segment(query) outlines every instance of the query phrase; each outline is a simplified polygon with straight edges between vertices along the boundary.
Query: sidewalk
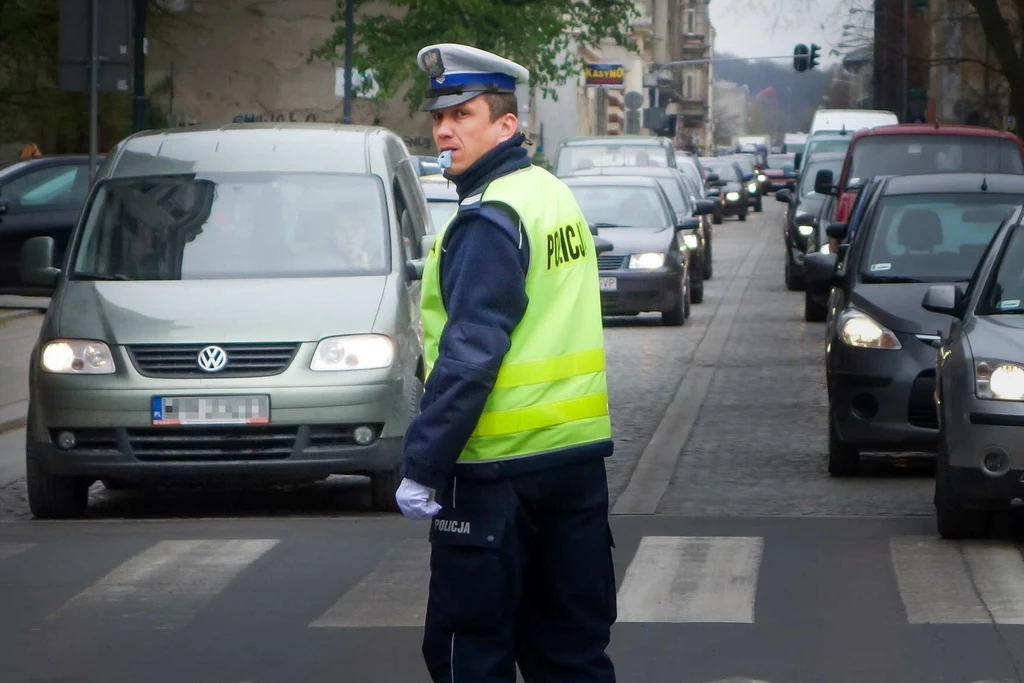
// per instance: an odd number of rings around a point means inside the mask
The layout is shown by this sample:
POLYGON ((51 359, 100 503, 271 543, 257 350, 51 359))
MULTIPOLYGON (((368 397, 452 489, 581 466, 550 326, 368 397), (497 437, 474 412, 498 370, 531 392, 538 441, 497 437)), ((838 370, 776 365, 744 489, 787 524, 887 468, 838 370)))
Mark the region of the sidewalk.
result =
POLYGON ((32 347, 36 340, 45 312, 37 309, 12 309, 0 308, 0 433, 24 426, 28 403, 28 360, 32 347))

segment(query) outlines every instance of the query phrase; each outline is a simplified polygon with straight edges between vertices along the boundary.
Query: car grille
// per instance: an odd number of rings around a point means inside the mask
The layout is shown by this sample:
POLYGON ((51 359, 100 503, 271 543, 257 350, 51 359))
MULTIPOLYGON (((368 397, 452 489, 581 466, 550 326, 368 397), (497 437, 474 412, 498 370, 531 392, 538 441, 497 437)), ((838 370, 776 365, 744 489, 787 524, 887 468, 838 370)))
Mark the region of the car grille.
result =
POLYGON ((908 420, 911 425, 922 428, 938 429, 937 409, 934 401, 935 373, 934 369, 928 369, 919 374, 912 385, 908 405, 908 420))
POLYGON ((618 255, 614 256, 606 255, 601 255, 597 257, 599 271, 600 270, 615 270, 621 268, 626 257, 618 255))
POLYGON ((138 372, 144 376, 158 378, 176 378, 206 376, 229 377, 254 377, 276 375, 284 371, 293 359, 298 348, 299 343, 255 343, 251 344, 217 344, 227 353, 227 363, 224 369, 213 373, 202 370, 198 364, 198 354, 210 344, 160 344, 128 346, 128 353, 138 372))
POLYGON ((248 425, 221 427, 167 427, 131 428, 126 430, 128 443, 135 458, 142 461, 226 461, 249 460, 280 460, 290 456, 296 443, 299 426, 254 426, 248 425))

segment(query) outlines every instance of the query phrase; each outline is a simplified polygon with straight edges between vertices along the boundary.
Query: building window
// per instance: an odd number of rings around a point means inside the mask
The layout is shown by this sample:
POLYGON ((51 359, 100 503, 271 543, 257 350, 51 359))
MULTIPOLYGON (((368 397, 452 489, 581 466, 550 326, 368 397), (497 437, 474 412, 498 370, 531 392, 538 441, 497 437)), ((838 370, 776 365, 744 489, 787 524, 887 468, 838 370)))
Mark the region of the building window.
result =
POLYGON ((685 91, 684 95, 686 99, 694 99, 695 83, 695 78, 693 74, 688 74, 686 77, 685 91))
POLYGON ((686 9, 686 32, 690 34, 696 33, 696 11, 694 8, 686 9))

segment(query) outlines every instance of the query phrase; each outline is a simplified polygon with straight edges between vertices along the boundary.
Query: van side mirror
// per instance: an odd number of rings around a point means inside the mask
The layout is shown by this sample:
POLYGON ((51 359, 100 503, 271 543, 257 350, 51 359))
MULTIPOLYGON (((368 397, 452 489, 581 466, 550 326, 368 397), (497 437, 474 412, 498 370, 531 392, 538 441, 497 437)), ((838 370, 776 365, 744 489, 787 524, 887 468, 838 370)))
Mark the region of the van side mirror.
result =
POLYGON ((942 284, 940 285, 932 285, 925 293, 922 300, 922 307, 933 312, 955 316, 959 315, 964 293, 959 287, 953 284, 942 284))
POLYGON ((19 260, 19 275, 23 283, 42 286, 53 286, 62 269, 54 267, 54 239, 49 236, 37 236, 26 241, 22 247, 19 260))
POLYGON ((834 194, 834 183, 833 174, 830 169, 820 169, 815 176, 815 183, 814 188, 816 193, 824 195, 834 194))
POLYGON ((842 241, 846 236, 848 229, 848 224, 844 222, 832 222, 826 228, 826 235, 829 237, 838 241, 842 241))

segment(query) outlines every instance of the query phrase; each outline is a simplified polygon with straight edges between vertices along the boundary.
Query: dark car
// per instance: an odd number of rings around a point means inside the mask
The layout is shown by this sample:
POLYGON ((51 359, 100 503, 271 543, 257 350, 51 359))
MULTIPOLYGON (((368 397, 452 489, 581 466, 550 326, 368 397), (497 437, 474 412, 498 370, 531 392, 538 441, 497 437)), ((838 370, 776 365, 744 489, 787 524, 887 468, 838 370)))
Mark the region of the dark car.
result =
MULTIPOLYGON (((665 193, 675 214, 677 224, 686 218, 703 216, 713 214, 715 204, 709 200, 694 200, 679 170, 670 168, 644 167, 605 167, 577 171, 569 177, 617 175, 654 178, 665 193)), ((710 228, 702 218, 694 229, 685 231, 681 234, 683 241, 691 256, 690 275, 690 294, 692 303, 702 303, 704 294, 704 279, 709 267, 711 243, 710 228)))
POLYGON ((633 166, 676 167, 677 163, 672 141, 665 137, 632 135, 608 135, 568 138, 559 143, 556 150, 554 164, 554 173, 559 176, 567 175, 575 171, 595 167, 612 166, 616 167, 633 166))
POLYGON ((24 243, 33 237, 48 236, 54 240, 54 263, 63 263, 68 241, 90 189, 89 156, 69 156, 37 157, 17 162, 0 170, 0 294, 13 294, 29 296, 51 296, 54 287, 26 283, 22 280, 19 270, 20 253, 24 243))
POLYGON ((747 186, 753 176, 745 173, 736 161, 723 158, 704 158, 700 161, 709 174, 708 179, 709 183, 719 191, 722 202, 722 216, 734 215, 738 217, 740 221, 746 221, 749 208, 749 194, 747 186))
POLYGON ((803 150, 794 153, 794 170, 799 172, 815 153, 840 152, 845 154, 850 146, 853 136, 853 131, 821 131, 809 137, 803 150))
MULTIPOLYGON (((1002 220, 1024 199, 1024 175, 994 174, 933 174, 885 178, 869 205, 854 241, 840 245, 840 254, 807 254, 806 267, 808 282, 832 282, 826 330, 826 378, 828 394, 829 472, 834 476, 851 476, 858 472, 860 451, 890 452, 935 451, 938 431, 934 393, 937 331, 949 326, 949 316, 922 309, 922 297, 932 284, 968 281, 1002 220)), ((839 223, 828 227, 829 236, 842 240, 847 226, 839 223)))
POLYGON ((776 191, 776 200, 788 205, 784 218, 784 238, 786 255, 785 270, 785 281, 789 289, 796 291, 804 288, 804 257, 808 250, 808 240, 813 234, 817 226, 817 217, 822 205, 829 195, 820 195, 815 191, 814 182, 818 169, 832 169, 837 172, 842 166, 846 154, 840 153, 821 153, 807 163, 798 176, 796 188, 792 190, 783 188, 776 191))
POLYGON ((598 257, 603 315, 635 315, 650 311, 660 311, 663 324, 682 326, 690 313, 689 252, 680 233, 696 229, 701 219, 693 217, 677 219, 667 197, 655 179, 641 176, 573 176, 562 179, 574 195, 590 227, 612 243, 614 250, 598 257))
POLYGON ((984 537, 990 534, 993 513, 1009 509, 1015 500, 1024 496, 1024 309, 1024 209, 1018 208, 1002 223, 968 285, 954 284, 932 285, 921 302, 925 309, 951 316, 951 324, 938 343, 935 396, 938 409, 939 430, 934 495, 937 529, 941 537, 950 539, 984 537))
POLYGON ((736 161, 741 167, 748 194, 748 202, 755 212, 763 211, 764 177, 760 172, 760 167, 755 156, 747 154, 731 155, 724 159, 736 161))

